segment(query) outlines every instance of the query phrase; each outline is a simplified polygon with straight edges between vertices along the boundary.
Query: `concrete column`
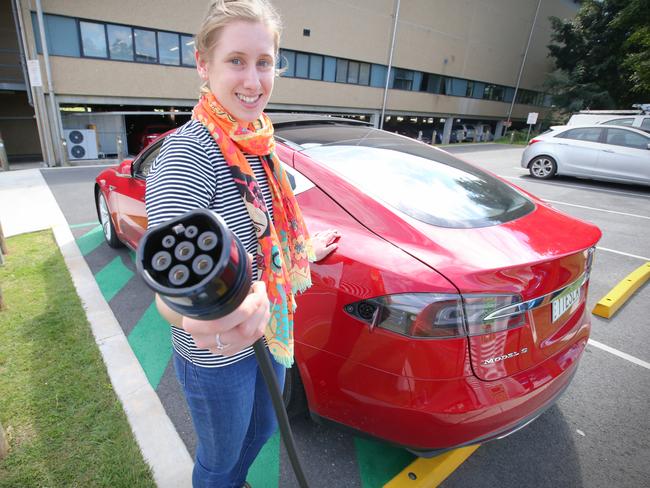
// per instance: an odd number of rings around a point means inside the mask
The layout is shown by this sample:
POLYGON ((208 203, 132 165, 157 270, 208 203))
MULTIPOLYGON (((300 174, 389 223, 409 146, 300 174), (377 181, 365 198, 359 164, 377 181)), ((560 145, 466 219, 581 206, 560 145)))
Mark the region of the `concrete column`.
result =
POLYGON ((441 143, 444 144, 449 144, 450 140, 450 137, 454 119, 452 116, 446 118, 444 125, 442 139, 441 143))
POLYGON ((497 123, 495 130, 494 139, 495 140, 497 140, 503 137, 504 122, 500 119, 497 123))
POLYGON ((370 115, 370 119, 369 121, 373 126, 375 128, 379 128, 380 113, 373 113, 370 115))
POLYGON ((483 130, 483 124, 475 124, 476 129, 475 132, 474 138, 474 142, 477 142, 482 140, 483 130))

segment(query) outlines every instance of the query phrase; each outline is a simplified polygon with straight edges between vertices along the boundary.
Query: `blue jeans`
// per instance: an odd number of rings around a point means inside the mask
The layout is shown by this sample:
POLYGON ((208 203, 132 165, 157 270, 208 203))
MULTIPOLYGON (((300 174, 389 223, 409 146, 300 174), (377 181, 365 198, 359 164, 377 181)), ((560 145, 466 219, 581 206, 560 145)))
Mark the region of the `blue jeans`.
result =
MULTIPOLYGON (((254 354, 227 367, 207 368, 195 365, 174 352, 174 364, 177 377, 183 389, 192 418, 198 441, 192 479, 193 488, 240 488, 244 484, 249 468, 265 443, 277 431, 277 421, 268 390, 254 354)), ((271 359, 281 390, 284 384, 285 368, 271 359)))

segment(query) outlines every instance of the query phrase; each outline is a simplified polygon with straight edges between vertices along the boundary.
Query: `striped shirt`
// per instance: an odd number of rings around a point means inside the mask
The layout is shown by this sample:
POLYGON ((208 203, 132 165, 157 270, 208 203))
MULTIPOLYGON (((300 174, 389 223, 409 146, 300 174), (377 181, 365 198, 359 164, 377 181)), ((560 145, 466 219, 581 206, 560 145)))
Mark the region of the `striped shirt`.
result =
MULTIPOLYGON (((216 142, 204 126, 196 120, 191 120, 165 139, 159 154, 153 164, 147 177, 145 202, 149 229, 191 210, 205 208, 213 210, 223 218, 229 228, 240 240, 248 252, 255 256, 257 252, 257 239, 252 221, 233 179, 229 168, 216 142)), ((192 363, 206 367, 220 367, 229 365, 253 354, 252 346, 233 356, 215 355, 208 350, 198 348, 190 334, 177 327, 171 327, 173 347, 179 354, 192 363)), ((264 197, 267 208, 273 218, 271 194, 266 176, 259 156, 245 155, 254 172, 264 197)), ((254 258, 252 265, 253 277, 257 277, 257 266, 254 258)))

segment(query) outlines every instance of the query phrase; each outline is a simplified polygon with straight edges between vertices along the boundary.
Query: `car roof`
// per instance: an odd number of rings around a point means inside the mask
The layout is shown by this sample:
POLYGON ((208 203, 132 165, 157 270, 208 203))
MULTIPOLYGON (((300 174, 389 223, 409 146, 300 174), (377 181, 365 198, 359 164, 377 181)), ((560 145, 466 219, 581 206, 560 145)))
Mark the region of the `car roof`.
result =
POLYGON ((648 136, 648 133, 645 131, 634 127, 612 124, 590 124, 592 125, 576 126, 565 125, 563 126, 554 126, 550 127, 550 129, 557 132, 558 131, 580 129, 590 128, 594 128, 598 129, 603 128, 622 129, 637 133, 643 135, 648 136))
POLYGON ((368 122, 348 118, 338 117, 333 117, 325 115, 307 114, 301 114, 278 112, 271 112, 267 114, 275 127, 281 127, 299 125, 318 125, 316 124, 341 123, 355 125, 373 125, 368 122))

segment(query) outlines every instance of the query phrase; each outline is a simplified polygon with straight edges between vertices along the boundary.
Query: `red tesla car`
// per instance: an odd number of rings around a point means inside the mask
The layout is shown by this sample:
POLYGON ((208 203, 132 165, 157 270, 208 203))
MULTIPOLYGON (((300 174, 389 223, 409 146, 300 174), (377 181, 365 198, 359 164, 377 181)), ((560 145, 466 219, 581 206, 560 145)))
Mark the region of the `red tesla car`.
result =
MULTIPOLYGON (((593 250, 602 233, 594 225, 565 215, 526 192, 439 149, 350 120, 271 113, 276 132, 278 154, 292 176, 297 197, 311 232, 335 227, 342 234, 337 251, 312 267, 314 287, 299 297, 295 328, 297 366, 288 372, 285 398, 291 410, 304 401, 314 419, 332 422, 406 448, 424 457, 447 449, 503 437, 529 423, 555 402, 571 381, 590 334, 590 317, 586 305, 593 250)), ((95 191, 98 213, 109 245, 136 248, 147 224, 144 201, 146 175, 162 144, 161 137, 136 158, 104 171, 97 177, 95 191)))

